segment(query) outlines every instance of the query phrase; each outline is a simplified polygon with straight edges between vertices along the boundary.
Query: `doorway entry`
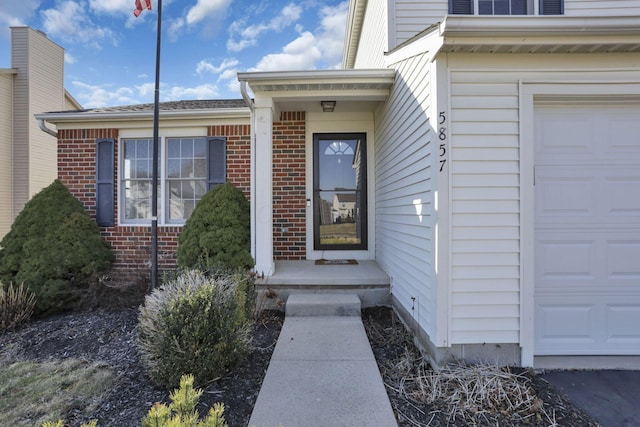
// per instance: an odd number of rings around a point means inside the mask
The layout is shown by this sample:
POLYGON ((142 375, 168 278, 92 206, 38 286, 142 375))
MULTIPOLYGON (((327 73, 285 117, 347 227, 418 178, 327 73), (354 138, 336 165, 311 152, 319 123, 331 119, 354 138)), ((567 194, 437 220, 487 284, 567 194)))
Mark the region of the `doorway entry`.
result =
POLYGON ((314 170, 313 177, 314 199, 314 250, 367 250, 367 194, 366 135, 362 133, 318 133, 313 136, 313 162, 314 170))

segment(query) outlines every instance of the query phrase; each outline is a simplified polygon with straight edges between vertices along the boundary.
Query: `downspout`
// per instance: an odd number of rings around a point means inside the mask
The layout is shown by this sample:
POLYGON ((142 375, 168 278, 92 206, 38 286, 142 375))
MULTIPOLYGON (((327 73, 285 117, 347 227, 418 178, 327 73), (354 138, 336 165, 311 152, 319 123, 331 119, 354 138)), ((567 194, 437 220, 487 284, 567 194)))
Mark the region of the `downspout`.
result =
POLYGON ((44 132, 52 136, 57 138, 59 136, 58 135, 57 131, 55 131, 47 127, 44 119, 38 119, 39 128, 44 132))
POLYGON ((255 132, 255 109, 253 101, 249 96, 247 92, 247 82, 242 80, 240 86, 242 97, 247 105, 250 109, 250 215, 251 237, 251 255, 255 262, 256 256, 256 203, 255 196, 256 192, 255 173, 255 148, 256 143, 255 132))

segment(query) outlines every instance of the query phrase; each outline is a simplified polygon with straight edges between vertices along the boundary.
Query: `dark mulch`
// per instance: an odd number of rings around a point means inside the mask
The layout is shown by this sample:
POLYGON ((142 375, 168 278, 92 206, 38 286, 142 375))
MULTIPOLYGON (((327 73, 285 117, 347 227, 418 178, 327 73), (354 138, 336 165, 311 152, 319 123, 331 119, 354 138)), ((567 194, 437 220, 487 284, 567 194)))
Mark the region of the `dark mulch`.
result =
POLYGON ((363 321, 370 341, 398 422, 400 427, 421 426, 537 426, 594 427, 598 425, 591 417, 564 397, 557 389, 532 371, 521 369, 511 368, 511 372, 520 374, 520 381, 531 386, 544 407, 537 414, 525 419, 504 412, 490 413, 479 411, 464 418, 452 412, 444 402, 423 403, 410 396, 418 394, 417 383, 411 380, 413 376, 420 375, 416 368, 424 361, 414 345, 411 337, 392 310, 385 308, 371 308, 363 310, 363 321))
MULTIPOLYGON (((146 376, 135 345, 137 308, 115 310, 102 310, 58 315, 33 321, 19 330, 0 336, 0 364, 10 360, 54 360, 74 357, 105 361, 117 371, 118 379, 110 394, 101 404, 97 412, 87 415, 79 409, 71 410, 67 417, 68 424, 75 427, 91 419, 98 419, 100 426, 137 426, 154 402, 168 402, 168 392, 157 387, 146 376)), ((420 357, 410 338, 392 310, 385 308, 363 310, 363 320, 369 336, 400 426, 522 425, 521 421, 513 422, 506 413, 482 419, 486 422, 465 424, 460 418, 454 419, 444 405, 434 404, 426 405, 407 397, 408 384, 398 385, 403 381, 394 368, 408 359, 418 361, 420 357)), ((225 417, 230 426, 246 426, 256 399, 283 321, 282 313, 266 312, 253 327, 253 349, 244 364, 226 377, 218 379, 205 388, 198 409, 203 415, 216 401, 225 403, 225 417)), ((532 373, 527 375, 549 414, 554 414, 556 425, 569 426, 596 426, 592 419, 565 399, 550 385, 532 373)), ((539 426, 555 425, 546 420, 534 420, 528 425, 539 426)))

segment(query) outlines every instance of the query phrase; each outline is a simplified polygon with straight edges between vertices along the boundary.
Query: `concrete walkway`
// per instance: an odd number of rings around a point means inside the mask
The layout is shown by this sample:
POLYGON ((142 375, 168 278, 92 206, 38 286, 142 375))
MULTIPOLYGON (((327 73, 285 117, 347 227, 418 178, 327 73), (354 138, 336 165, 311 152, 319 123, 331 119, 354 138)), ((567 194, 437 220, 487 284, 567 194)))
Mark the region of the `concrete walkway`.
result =
POLYGON ((250 427, 377 426, 398 426, 360 317, 360 301, 356 295, 332 294, 293 294, 287 300, 285 321, 249 422, 250 427))

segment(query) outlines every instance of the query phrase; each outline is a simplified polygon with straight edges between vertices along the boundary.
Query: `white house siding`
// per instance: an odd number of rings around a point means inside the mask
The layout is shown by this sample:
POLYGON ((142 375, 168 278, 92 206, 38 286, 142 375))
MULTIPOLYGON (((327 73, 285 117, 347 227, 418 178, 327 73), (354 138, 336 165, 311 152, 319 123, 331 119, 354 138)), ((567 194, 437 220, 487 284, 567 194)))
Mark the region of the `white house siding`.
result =
POLYGON ((392 279, 392 292, 394 297, 432 339, 435 334, 436 305, 435 300, 433 206, 432 175, 430 151, 430 140, 433 133, 427 120, 431 101, 429 97, 429 59, 426 54, 412 57, 393 66, 397 71, 397 76, 388 101, 376 114, 376 257, 377 261, 392 279))
POLYGON ((384 53, 389 50, 388 41, 388 23, 385 18, 387 15, 387 0, 369 0, 363 22, 360 43, 364 43, 359 46, 357 55, 354 64, 354 68, 379 68, 383 67, 384 53))
POLYGON ((12 120, 13 120, 12 102, 13 94, 13 74, 4 70, 0 70, 0 184, 0 213, 0 240, 9 231, 13 217, 11 208, 13 203, 12 188, 12 177, 13 169, 12 165, 13 149, 13 136, 12 132, 13 126, 12 120))
POLYGON ((640 0, 565 0, 564 8, 566 16, 627 16, 640 15, 640 0))
POLYGON ((451 344, 480 343, 519 343, 521 285, 520 222, 520 190, 519 111, 519 81, 553 82, 638 81, 637 68, 640 55, 497 55, 459 54, 449 56, 450 77, 451 133, 451 295, 451 344))
POLYGON ((395 39, 392 48, 404 42, 430 26, 442 21, 444 17, 448 12, 448 2, 445 0, 433 0, 429 1, 419 0, 397 0, 389 2, 394 5, 393 15, 395 22, 395 28, 394 35, 395 39))

